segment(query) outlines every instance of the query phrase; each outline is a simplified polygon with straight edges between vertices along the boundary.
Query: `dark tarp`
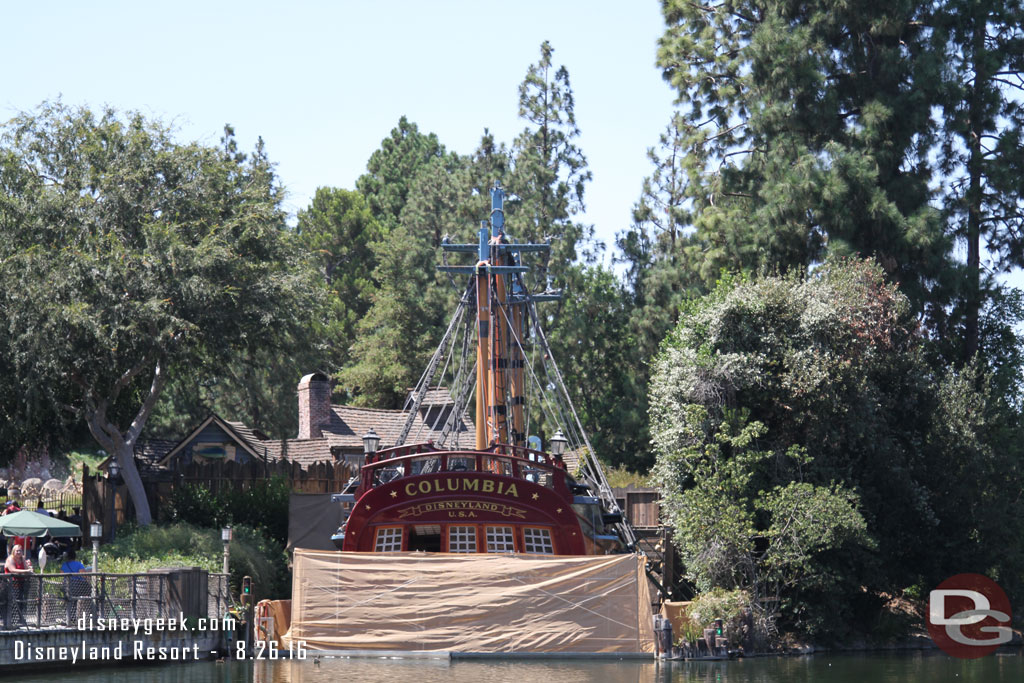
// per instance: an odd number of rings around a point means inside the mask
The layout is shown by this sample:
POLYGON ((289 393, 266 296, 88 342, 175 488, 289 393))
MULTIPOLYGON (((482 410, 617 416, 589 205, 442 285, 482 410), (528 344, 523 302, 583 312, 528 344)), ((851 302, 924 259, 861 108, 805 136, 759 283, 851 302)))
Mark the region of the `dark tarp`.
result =
POLYGON ((289 500, 288 551, 292 551, 296 548, 316 550, 337 550, 331 539, 342 522, 342 503, 331 502, 331 494, 312 494, 292 493, 289 500))

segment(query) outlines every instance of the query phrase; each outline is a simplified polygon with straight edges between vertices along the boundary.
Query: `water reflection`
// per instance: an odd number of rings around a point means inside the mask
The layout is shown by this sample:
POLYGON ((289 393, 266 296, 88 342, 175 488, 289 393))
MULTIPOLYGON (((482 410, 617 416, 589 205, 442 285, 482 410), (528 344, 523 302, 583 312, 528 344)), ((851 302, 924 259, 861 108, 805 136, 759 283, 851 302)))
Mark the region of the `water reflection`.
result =
MULTIPOLYGON (((313 660, 176 664, 140 667, 131 666, 62 672, 58 679, 80 683, 178 683, 339 683, 343 681, 372 681, 376 683, 530 683, 536 681, 544 683, 858 683, 869 682, 890 683, 948 681, 952 683, 1018 683, 1024 680, 1024 659, 1018 649, 972 661, 955 660, 940 653, 848 655, 822 655, 788 658, 757 658, 728 662, 691 662, 549 660, 452 660, 442 659, 324 658, 317 664, 313 660)), ((54 683, 54 673, 33 674, 22 671, 17 674, 18 683, 54 683)))

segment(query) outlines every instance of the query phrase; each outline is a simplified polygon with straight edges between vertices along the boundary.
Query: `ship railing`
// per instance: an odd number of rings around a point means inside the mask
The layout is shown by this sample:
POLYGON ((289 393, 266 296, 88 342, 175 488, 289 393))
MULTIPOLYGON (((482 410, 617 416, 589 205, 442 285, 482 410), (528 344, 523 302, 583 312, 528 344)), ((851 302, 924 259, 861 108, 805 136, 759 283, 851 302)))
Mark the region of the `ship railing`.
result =
POLYGON ((393 452, 376 458, 363 467, 363 479, 365 484, 373 488, 387 484, 401 478, 439 472, 452 473, 476 472, 510 477, 527 481, 551 488, 565 486, 566 472, 552 464, 547 455, 540 452, 508 446, 499 446, 486 452, 472 451, 425 451, 413 449, 396 456, 393 451, 405 451, 405 449, 389 449, 393 452))

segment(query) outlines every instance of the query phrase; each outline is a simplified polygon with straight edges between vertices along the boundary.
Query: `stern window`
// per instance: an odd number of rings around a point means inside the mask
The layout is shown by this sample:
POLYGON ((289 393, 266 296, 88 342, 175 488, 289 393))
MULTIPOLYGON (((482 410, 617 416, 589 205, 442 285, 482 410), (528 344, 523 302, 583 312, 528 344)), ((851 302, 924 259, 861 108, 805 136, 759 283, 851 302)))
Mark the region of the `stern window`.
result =
POLYGON ((449 534, 448 545, 448 551, 452 553, 473 553, 477 552, 476 539, 476 531, 475 527, 469 526, 450 526, 448 529, 449 534))
POLYGON ((551 539, 550 530, 545 528, 524 528, 524 548, 525 552, 529 553, 550 554, 554 553, 551 539))
POLYGON ((486 526, 487 552, 492 553, 515 553, 515 547, 513 531, 512 527, 496 527, 486 526))
POLYGON ((393 527, 389 528, 381 528, 377 530, 375 549, 376 552, 389 552, 402 550, 402 545, 403 529, 400 527, 393 527))

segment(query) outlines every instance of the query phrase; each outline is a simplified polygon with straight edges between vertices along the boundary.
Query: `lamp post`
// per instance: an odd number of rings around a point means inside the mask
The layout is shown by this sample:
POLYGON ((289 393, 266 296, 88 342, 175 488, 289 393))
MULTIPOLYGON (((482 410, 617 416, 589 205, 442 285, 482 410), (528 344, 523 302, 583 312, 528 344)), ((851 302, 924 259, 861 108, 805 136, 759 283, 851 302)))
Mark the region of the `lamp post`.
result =
POLYGON ((98 572, 98 556, 99 542, 102 535, 102 524, 98 521, 93 521, 90 526, 90 536, 92 540, 93 548, 93 572, 98 572))
POLYGON ((108 482, 110 489, 111 529, 111 536, 110 541, 113 542, 116 534, 116 481, 120 473, 120 468, 115 456, 111 458, 108 467, 108 482))
POLYGON ((90 534, 93 545, 93 562, 92 569, 94 576, 91 579, 91 587, 92 609, 93 613, 96 614, 98 605, 97 600, 98 593, 97 588, 97 577, 95 576, 98 572, 98 554, 99 542, 103 532, 101 522, 95 521, 90 524, 90 534))
POLYGON ((564 454, 566 446, 568 442, 560 429, 555 432, 550 441, 549 445, 551 454, 557 456, 561 456, 564 454))
POLYGON ((229 574, 229 545, 232 538, 232 528, 229 526, 222 528, 221 533, 224 548, 223 555, 223 574, 229 574))
POLYGON ((364 455, 371 456, 376 453, 380 442, 380 438, 372 428, 362 437, 362 439, 364 446, 364 455))

